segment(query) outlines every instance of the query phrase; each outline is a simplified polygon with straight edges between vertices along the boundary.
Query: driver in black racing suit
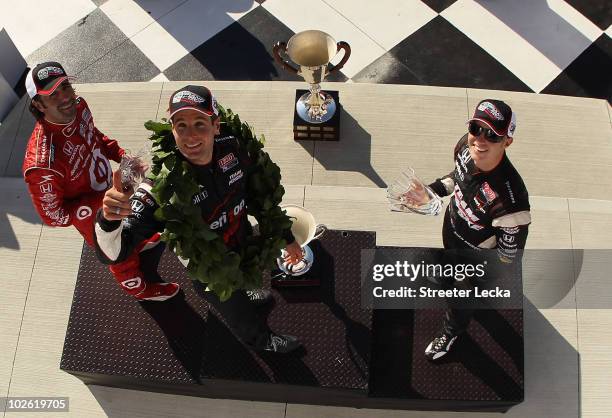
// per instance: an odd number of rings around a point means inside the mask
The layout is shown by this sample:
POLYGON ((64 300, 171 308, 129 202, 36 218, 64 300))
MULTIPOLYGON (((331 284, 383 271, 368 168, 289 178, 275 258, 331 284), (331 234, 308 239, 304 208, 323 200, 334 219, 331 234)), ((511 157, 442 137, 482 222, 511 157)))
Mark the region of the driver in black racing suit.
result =
MULTIPOLYGON (((220 126, 216 102, 210 90, 201 86, 185 86, 170 97, 169 109, 173 135, 177 146, 176 157, 188 162, 193 169, 200 191, 196 194, 185 198, 191 199, 193 205, 198 206, 204 220, 212 230, 222 237, 228 249, 237 251, 245 242, 247 235, 251 234, 251 226, 247 219, 247 182, 250 164, 247 154, 240 149, 237 139, 231 136, 220 137, 220 126)), ((100 261, 111 264, 117 263, 129 256, 143 238, 164 230, 164 224, 155 218, 154 213, 158 207, 151 192, 152 182, 143 182, 131 197, 117 186, 106 192, 102 209, 98 211, 95 229, 97 253, 100 261), (131 214, 126 218, 120 215, 121 207, 131 207, 131 214)), ((291 352, 301 345, 295 336, 276 334, 269 329, 264 318, 255 310, 255 306, 271 300, 270 292, 261 288, 253 291, 235 290, 227 301, 221 301, 214 292, 206 290, 207 285, 193 279, 193 284, 197 293, 217 309, 244 343, 255 349, 284 353, 291 352)), ((283 237, 288 244, 285 248, 289 258, 295 262, 301 257, 302 251, 289 229, 285 229, 283 237)), ((113 182, 118 182, 119 176, 115 173, 113 182)))
MULTIPOLYGON (((469 122, 469 132, 461 138, 454 150, 455 169, 446 176, 438 179, 429 186, 440 196, 452 195, 444 217, 443 230, 444 249, 461 250, 474 250, 491 249, 497 253, 496 262, 502 268, 509 263, 520 263, 520 254, 525 245, 531 220, 528 193, 521 177, 506 155, 505 149, 512 143, 516 124, 516 118, 510 107, 502 101, 488 99, 480 102, 469 122)), ((443 328, 424 351, 428 360, 436 360, 446 355, 459 335, 465 331, 473 314, 473 309, 457 309, 449 308, 446 313, 443 328)))

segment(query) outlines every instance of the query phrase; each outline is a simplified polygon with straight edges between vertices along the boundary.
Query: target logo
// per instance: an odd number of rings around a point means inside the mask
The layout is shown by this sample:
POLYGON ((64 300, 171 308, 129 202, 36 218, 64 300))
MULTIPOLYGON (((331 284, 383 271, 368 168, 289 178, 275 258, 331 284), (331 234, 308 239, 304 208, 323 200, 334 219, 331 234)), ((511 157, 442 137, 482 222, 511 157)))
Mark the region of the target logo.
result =
POLYGON ((100 191, 104 191, 111 187, 112 183, 112 171, 108 159, 101 153, 99 149, 95 149, 92 154, 92 157, 89 169, 90 179, 90 183, 93 190, 100 191))
POLYGON ((121 282, 121 286, 129 290, 135 289, 141 286, 142 282, 141 278, 139 277, 135 277, 121 282))
POLYGON ((91 216, 92 214, 92 209, 88 206, 81 206, 76 210, 76 215, 78 220, 82 220, 91 216))

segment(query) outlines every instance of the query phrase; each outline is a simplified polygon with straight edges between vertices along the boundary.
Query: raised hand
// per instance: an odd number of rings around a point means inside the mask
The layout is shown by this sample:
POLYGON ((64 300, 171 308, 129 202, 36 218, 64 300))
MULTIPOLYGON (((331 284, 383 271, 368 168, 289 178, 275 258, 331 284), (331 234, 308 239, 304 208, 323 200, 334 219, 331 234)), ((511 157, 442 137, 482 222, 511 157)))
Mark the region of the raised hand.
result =
POLYGON ((406 192, 401 195, 401 200, 410 205, 415 206, 419 206, 427 203, 430 199, 426 190, 421 182, 412 180, 410 187, 406 192))
POLYGON ((121 171, 118 170, 113 173, 113 185, 105 194, 102 203, 103 217, 108 220, 120 220, 130 215, 131 212, 130 197, 133 193, 133 189, 124 190, 124 189, 121 179, 121 171))

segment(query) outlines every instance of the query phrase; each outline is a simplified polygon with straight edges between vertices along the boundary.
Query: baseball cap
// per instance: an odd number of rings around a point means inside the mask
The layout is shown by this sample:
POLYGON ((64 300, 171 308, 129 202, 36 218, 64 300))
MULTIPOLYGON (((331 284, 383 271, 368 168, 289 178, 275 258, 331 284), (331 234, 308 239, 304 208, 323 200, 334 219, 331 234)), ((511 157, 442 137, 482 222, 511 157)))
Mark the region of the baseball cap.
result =
POLYGON ((180 111, 189 109, 197 111, 209 116, 218 116, 219 113, 216 100, 208 88, 201 86, 188 85, 178 90, 171 95, 169 102, 169 106, 170 118, 178 112, 180 111))
POLYGON ((502 101, 491 99, 485 99, 478 103, 473 116, 468 122, 474 120, 479 121, 485 124, 499 136, 504 136, 513 137, 516 129, 516 115, 508 105, 502 101))
POLYGON ((75 78, 67 76, 67 75, 62 65, 57 62, 50 61, 39 64, 32 68, 26 77, 25 84, 27 92, 30 98, 33 98, 37 95, 51 95, 63 81, 75 78))

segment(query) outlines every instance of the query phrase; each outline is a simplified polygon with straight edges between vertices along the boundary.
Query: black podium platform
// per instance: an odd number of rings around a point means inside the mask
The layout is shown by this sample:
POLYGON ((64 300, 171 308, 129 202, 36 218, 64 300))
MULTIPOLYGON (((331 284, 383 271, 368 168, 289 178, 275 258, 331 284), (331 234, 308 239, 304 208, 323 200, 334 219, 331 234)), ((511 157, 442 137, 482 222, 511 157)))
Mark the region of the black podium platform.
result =
POLYGON ((355 231, 328 231, 319 241, 312 243, 317 268, 313 273, 322 275, 320 287, 275 289, 275 304, 267 310, 269 327, 278 332, 296 335, 304 343, 304 349, 288 355, 253 352, 242 345, 214 312, 195 294, 182 266, 173 254, 165 251, 158 270, 162 278, 179 282, 184 290, 175 298, 165 302, 137 302, 123 293, 105 267, 97 261, 91 249, 84 246, 60 367, 89 384, 207 397, 375 408, 439 410, 504 411, 523 399, 523 369, 522 310, 499 311, 474 321, 454 352, 441 364, 429 364, 423 357, 424 347, 440 325, 443 311, 378 310, 374 312, 361 308, 360 283, 360 251, 375 247, 375 233, 355 231))

